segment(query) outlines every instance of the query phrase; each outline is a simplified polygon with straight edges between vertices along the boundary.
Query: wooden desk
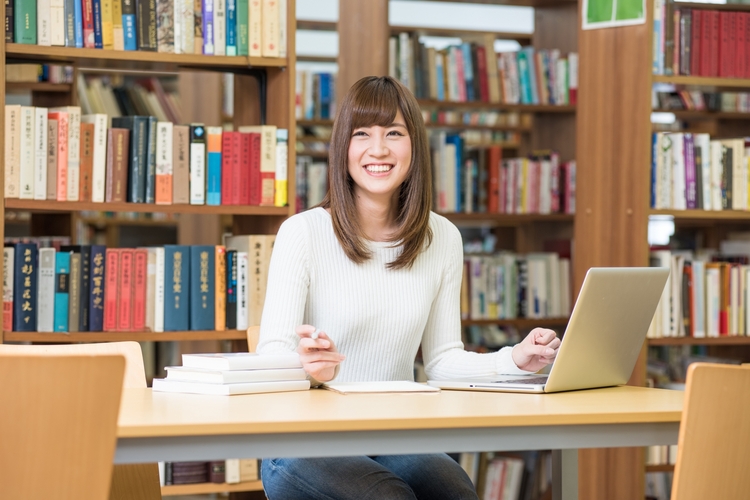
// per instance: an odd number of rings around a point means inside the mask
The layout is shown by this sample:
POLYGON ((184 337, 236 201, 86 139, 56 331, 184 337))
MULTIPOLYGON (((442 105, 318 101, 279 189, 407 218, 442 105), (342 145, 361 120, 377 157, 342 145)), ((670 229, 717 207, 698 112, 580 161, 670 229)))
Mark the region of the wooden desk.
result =
POLYGON ((677 443, 683 399, 683 392, 633 387, 612 388, 543 395, 449 391, 439 393, 343 395, 324 390, 225 397, 161 393, 153 393, 148 389, 124 389, 118 425, 116 463, 201 460, 216 460, 234 457, 306 457, 414 453, 552 449, 555 462, 554 498, 577 499, 577 448, 640 446, 677 443))

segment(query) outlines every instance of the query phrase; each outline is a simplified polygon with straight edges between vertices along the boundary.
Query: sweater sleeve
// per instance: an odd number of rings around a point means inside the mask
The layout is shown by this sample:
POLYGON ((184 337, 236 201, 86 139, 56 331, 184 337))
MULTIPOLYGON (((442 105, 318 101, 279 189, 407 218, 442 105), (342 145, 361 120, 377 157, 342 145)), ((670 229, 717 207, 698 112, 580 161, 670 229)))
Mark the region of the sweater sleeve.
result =
POLYGON ((293 217, 282 223, 276 237, 270 263, 265 301, 261 320, 259 341, 256 352, 261 353, 278 353, 296 351, 299 339, 294 329, 303 322, 310 280, 309 229, 302 219, 293 217))
POLYGON ((463 253, 461 236, 456 227, 448 223, 435 226, 434 244, 441 245, 442 264, 439 268, 443 274, 438 292, 432 304, 422 340, 422 350, 427 378, 432 379, 442 379, 491 376, 498 374, 525 374, 530 373, 517 367, 512 359, 512 347, 506 347, 495 353, 477 353, 465 351, 461 340, 460 293, 463 270, 463 253))

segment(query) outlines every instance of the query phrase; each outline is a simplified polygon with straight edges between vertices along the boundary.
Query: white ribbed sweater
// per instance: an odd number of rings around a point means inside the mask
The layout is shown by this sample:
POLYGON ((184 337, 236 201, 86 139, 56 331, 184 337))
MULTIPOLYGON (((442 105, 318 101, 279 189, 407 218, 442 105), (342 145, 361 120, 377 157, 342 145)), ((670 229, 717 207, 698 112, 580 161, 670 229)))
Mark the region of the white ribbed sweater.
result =
POLYGON ((291 217, 283 223, 276 237, 270 265, 266 297, 257 352, 266 353, 295 351, 298 343, 295 327, 302 324, 310 324, 327 333, 346 359, 342 362, 336 381, 355 381, 413 380, 413 365, 420 343, 428 379, 439 379, 525 373, 513 363, 510 346, 495 353, 481 354, 465 351, 461 342, 460 297, 463 263, 462 240, 457 228, 445 218, 432 213, 430 219, 433 236, 432 244, 418 256, 411 269, 389 270, 384 265, 396 258, 401 248, 389 248, 390 243, 369 242, 373 257, 362 264, 354 264, 344 253, 334 233, 330 214, 324 208, 316 208, 291 217))

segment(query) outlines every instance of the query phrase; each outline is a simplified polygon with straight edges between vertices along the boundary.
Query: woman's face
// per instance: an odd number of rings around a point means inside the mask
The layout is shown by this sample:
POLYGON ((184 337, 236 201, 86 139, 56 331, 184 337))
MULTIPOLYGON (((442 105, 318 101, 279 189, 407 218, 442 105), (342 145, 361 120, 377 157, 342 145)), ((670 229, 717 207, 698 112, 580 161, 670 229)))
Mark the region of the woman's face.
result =
POLYGON ((412 148, 405 121, 399 109, 396 114, 392 124, 384 127, 376 126, 358 128, 353 131, 348 152, 348 170, 355 184, 355 193, 358 197, 365 196, 372 198, 384 198, 390 201, 406 178, 410 167, 412 148))

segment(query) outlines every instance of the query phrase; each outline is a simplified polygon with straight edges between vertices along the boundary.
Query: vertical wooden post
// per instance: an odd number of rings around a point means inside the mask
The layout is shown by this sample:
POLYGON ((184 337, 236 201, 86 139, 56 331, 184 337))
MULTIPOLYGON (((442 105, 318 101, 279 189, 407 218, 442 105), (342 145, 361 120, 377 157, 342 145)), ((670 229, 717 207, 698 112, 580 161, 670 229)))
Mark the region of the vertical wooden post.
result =
POLYGON ((338 73, 337 90, 336 95, 339 100, 356 81, 365 76, 385 76, 388 72, 388 41, 389 35, 388 12, 388 0, 339 0, 339 15, 338 30, 339 36, 338 73))

